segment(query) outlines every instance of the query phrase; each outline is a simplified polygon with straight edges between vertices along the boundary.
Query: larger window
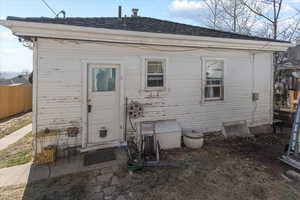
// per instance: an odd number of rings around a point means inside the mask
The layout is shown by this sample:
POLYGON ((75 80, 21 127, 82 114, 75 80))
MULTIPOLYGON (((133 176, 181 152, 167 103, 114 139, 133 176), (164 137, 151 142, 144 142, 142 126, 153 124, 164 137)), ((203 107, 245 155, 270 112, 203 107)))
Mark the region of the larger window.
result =
POLYGON ((223 60, 209 59, 205 61, 205 100, 223 100, 224 98, 224 62, 223 60))
POLYGON ((163 89, 165 86, 165 61, 163 60, 146 60, 146 89, 163 89))

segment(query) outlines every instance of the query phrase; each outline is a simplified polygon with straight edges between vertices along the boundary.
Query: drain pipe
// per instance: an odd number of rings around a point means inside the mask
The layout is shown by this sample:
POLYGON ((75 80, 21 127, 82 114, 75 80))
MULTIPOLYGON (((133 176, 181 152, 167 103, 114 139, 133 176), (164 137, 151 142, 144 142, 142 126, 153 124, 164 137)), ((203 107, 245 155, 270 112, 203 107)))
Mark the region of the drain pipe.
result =
POLYGON ((33 112, 33 127, 34 143, 35 143, 34 145, 33 156, 35 162, 37 154, 38 149, 37 142, 38 144, 37 137, 38 128, 37 126, 38 118, 37 114, 38 116, 38 39, 34 37, 33 42, 33 82, 32 80, 33 99, 34 103, 32 108, 33 112))
POLYGON ((128 97, 126 97, 125 100, 125 112, 124 127, 124 140, 126 143, 127 139, 127 125, 128 111, 128 97))
POLYGON ((252 86, 251 90, 252 100, 253 104, 254 102, 254 107, 252 113, 251 120, 251 124, 253 125, 255 121, 255 114, 257 107, 257 99, 254 98, 255 92, 255 57, 256 53, 254 52, 252 52, 251 55, 251 70, 252 86))

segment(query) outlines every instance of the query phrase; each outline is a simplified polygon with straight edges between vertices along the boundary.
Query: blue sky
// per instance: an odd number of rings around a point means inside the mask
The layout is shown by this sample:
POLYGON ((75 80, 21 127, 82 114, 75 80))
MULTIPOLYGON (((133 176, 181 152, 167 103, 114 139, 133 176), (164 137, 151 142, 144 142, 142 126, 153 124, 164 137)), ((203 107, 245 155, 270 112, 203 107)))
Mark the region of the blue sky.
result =
MULTIPOLYGON (((67 17, 88 17, 117 16, 117 9, 118 5, 122 5, 123 9, 123 14, 130 16, 132 8, 139 8, 139 15, 181 22, 191 24, 199 24, 199 22, 193 18, 193 13, 198 13, 202 6, 200 0, 47 0, 48 4, 57 12, 65 9, 67 17)), ((0 71, 17 71, 32 70, 32 51, 28 49, 18 42, 18 39, 11 34, 9 30, 1 26, 0 29, 0 71)), ((41 0, 0 0, 0 19, 4 19, 8 16, 30 17, 38 17, 42 16, 47 17, 53 17, 53 13, 43 4, 41 0)), ((285 5, 297 6, 300 10, 300 0, 289 0, 285 5)), ((287 12, 289 9, 287 6, 287 12)))

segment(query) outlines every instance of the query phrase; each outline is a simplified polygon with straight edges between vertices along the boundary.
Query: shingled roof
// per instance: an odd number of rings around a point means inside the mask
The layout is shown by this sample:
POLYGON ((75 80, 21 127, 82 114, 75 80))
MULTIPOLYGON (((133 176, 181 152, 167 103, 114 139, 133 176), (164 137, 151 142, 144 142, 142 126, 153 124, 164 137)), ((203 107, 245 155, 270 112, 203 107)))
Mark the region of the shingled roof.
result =
POLYGON ((147 32, 158 33, 173 34, 182 35, 197 36, 201 36, 223 38, 240 39, 262 41, 273 41, 278 42, 289 43, 286 41, 276 40, 272 39, 246 35, 229 32, 215 30, 207 28, 196 26, 173 22, 169 21, 146 17, 129 17, 120 19, 116 17, 107 17, 85 18, 78 17, 66 18, 58 18, 36 17, 25 17, 27 18, 8 16, 6 20, 11 20, 27 22, 31 22, 53 24, 58 24, 89 27, 98 28, 114 29, 130 31, 147 32))

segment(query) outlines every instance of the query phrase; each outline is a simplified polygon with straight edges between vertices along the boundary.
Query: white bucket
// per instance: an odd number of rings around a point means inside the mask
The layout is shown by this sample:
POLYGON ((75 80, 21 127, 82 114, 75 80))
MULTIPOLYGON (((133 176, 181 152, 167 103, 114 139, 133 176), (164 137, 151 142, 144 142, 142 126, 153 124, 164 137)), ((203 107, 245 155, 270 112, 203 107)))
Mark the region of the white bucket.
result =
POLYGON ((198 132, 191 131, 189 132, 184 132, 183 135, 183 140, 186 147, 194 149, 198 149, 202 147, 204 142, 204 137, 202 133, 198 132))

